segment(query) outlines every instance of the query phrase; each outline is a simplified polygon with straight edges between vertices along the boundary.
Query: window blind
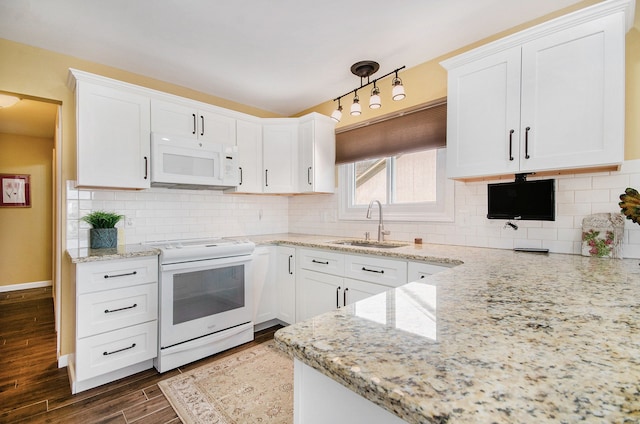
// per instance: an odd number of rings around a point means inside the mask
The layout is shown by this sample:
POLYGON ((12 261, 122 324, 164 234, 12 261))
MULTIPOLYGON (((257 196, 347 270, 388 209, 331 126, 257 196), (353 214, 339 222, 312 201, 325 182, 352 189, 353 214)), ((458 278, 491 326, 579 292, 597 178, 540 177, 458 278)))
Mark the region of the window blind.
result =
POLYGON ((347 127, 337 130, 336 135, 336 164, 349 163, 366 159, 378 158, 392 156, 402 153, 438 148, 446 146, 446 98, 416 107, 411 110, 399 112, 362 125, 347 127))

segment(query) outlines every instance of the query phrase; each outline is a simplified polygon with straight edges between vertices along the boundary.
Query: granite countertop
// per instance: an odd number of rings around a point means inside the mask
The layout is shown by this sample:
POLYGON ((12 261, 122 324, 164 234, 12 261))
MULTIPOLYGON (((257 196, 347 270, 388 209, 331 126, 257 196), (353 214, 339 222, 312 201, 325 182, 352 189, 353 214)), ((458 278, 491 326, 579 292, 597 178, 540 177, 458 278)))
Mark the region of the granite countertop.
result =
MULTIPOLYGON (((556 254, 543 255, 502 250, 430 245, 410 246, 376 254, 463 264, 427 278, 372 297, 343 308, 279 330, 275 336, 278 346, 291 355, 410 423, 569 423, 581 421, 603 423, 640 422, 640 268, 638 260, 615 260, 556 254)), ((272 242, 325 248, 324 241, 332 237, 310 238, 290 236, 272 242)))
POLYGON ((82 248, 76 249, 68 249, 67 254, 73 263, 94 262, 99 261, 112 260, 139 257, 152 256, 156 256, 160 254, 160 250, 147 245, 137 244, 130 244, 128 245, 120 245, 115 248, 97 249, 82 248))

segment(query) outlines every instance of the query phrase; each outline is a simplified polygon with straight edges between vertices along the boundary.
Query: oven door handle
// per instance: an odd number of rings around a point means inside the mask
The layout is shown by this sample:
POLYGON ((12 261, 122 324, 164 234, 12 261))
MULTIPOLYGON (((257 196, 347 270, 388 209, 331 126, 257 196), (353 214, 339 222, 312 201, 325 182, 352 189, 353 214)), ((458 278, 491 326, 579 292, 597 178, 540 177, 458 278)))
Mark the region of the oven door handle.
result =
POLYGON ((247 255, 243 256, 237 256, 233 257, 204 260, 185 262, 170 264, 160 264, 160 272, 169 272, 181 270, 197 271, 198 270, 218 268, 223 268, 229 266, 247 264, 251 262, 251 255, 247 255))

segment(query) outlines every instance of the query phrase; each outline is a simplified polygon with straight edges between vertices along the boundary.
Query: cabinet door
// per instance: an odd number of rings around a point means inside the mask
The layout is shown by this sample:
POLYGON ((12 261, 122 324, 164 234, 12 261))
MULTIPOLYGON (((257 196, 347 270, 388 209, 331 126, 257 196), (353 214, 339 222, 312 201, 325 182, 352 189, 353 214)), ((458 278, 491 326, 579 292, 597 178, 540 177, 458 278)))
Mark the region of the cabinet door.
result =
POLYGON ((297 178, 297 160, 298 150, 297 146, 298 132, 298 123, 292 124, 267 124, 263 126, 263 191, 266 193, 293 193, 297 191, 296 176, 297 178))
POLYGON ((621 163, 623 159, 624 103, 624 47, 623 14, 616 14, 570 28, 525 44, 522 49, 522 82, 521 171, 531 171, 621 163))
POLYGON ((238 120, 236 124, 236 144, 238 148, 238 160, 240 176, 240 181, 235 191, 243 193, 262 193, 263 176, 262 167, 262 126, 257 123, 238 120))
POLYGON ((450 71, 448 76, 447 137, 447 177, 452 178, 470 177, 493 174, 504 174, 517 172, 519 167, 518 160, 519 155, 518 144, 520 129, 520 47, 516 47, 461 66, 450 71))
POLYGON ((298 192, 314 192, 333 193, 335 189, 335 126, 332 120, 323 116, 318 116, 308 121, 300 123, 299 139, 298 192))
POLYGON ((296 323, 296 284, 295 265, 296 261, 295 252, 295 248, 290 247, 278 246, 277 251, 277 318, 285 323, 292 324, 296 323))
POLYGON ((253 253, 251 265, 251 280, 253 293, 254 309, 253 320, 256 325, 276 318, 277 312, 277 291, 275 273, 275 247, 257 247, 253 253))
POLYGON ((199 140, 221 143, 231 146, 236 145, 236 119, 210 111, 202 110, 198 110, 198 136, 199 140))
POLYGON ((297 305, 297 321, 305 320, 312 317, 341 307, 343 303, 342 292, 344 282, 342 277, 301 269, 298 276, 298 286, 300 287, 297 305))
POLYGON ((354 303, 374 295, 391 289, 389 287, 377 284, 361 281, 349 279, 345 279, 344 284, 345 286, 342 295, 342 304, 345 306, 349 304, 354 303))
POLYGON ((141 189, 150 188, 149 169, 150 145, 150 99, 140 94, 93 84, 78 80, 76 89, 77 103, 77 181, 78 186, 141 189))
POLYGON ((198 135, 198 123, 199 117, 195 107, 191 107, 181 104, 153 99, 151 101, 151 128, 153 132, 172 135, 178 135, 182 137, 196 139, 198 135))
POLYGON ((446 266, 415 262, 408 262, 408 269, 407 282, 411 282, 418 281, 427 277, 427 276, 435 274, 439 272, 444 271, 450 268, 446 266))

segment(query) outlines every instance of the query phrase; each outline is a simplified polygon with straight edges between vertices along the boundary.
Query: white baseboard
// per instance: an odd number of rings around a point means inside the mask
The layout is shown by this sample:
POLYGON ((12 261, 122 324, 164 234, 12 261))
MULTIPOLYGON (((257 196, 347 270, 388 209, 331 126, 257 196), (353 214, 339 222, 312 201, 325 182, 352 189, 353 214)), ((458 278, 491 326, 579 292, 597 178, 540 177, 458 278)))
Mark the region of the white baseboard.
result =
POLYGON ((8 285, 0 286, 0 292, 4 292, 21 290, 46 287, 52 286, 52 280, 47 280, 45 281, 41 281, 24 283, 8 285))
POLYGON ((58 357, 58 368, 63 368, 68 366, 69 364, 69 356, 68 354, 66 355, 62 355, 58 357))

